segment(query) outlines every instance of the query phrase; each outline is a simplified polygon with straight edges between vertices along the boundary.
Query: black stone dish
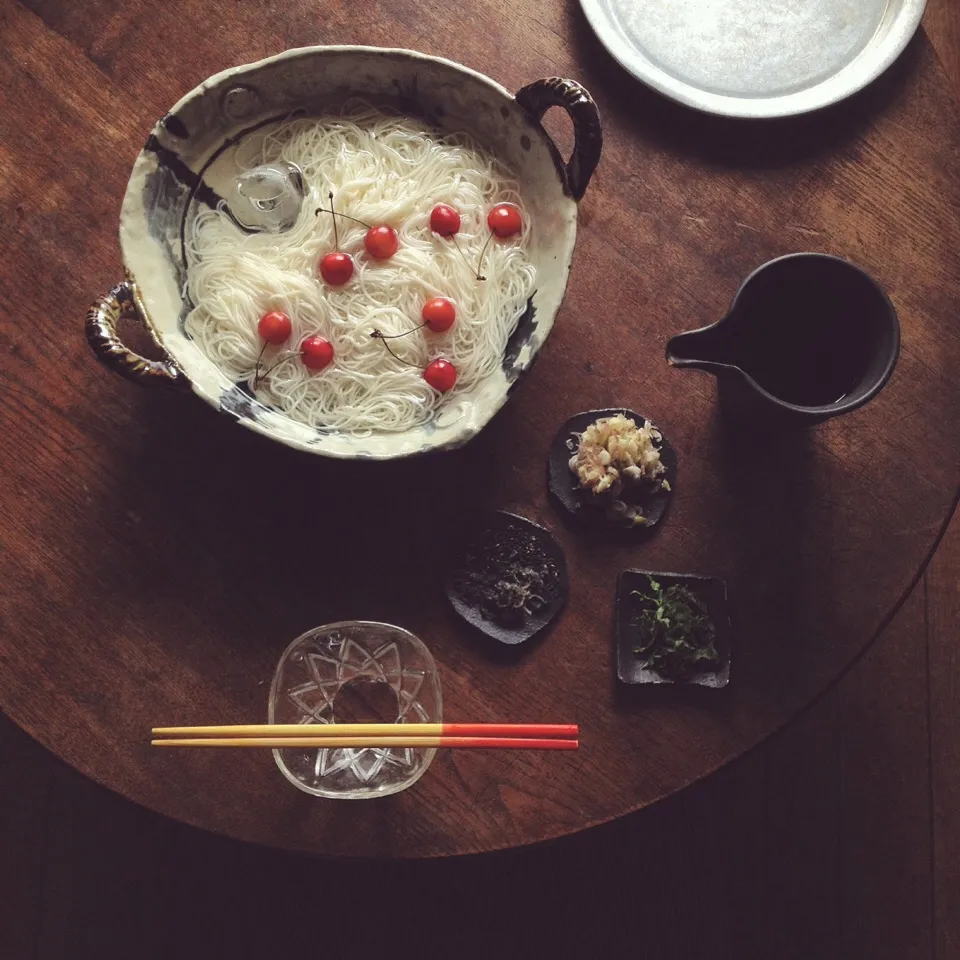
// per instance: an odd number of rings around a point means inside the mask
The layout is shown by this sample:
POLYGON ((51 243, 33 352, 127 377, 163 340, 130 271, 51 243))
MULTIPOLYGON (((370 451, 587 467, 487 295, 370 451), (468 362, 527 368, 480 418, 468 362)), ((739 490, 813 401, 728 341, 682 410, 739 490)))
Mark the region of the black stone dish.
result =
POLYGON ((523 517, 500 511, 483 516, 472 529, 453 557, 445 577, 445 590, 452 607, 466 622, 486 635, 504 644, 517 645, 530 639, 546 627, 557 615, 565 604, 569 590, 567 568, 562 548, 550 532, 523 517), (544 602, 529 611, 512 615, 498 613, 512 588, 522 588, 530 583, 530 569, 544 577, 540 589, 544 602))
POLYGON ((728 684, 730 676, 731 624, 726 583, 719 578, 697 575, 625 570, 618 577, 615 605, 615 641, 618 679, 627 684, 691 684, 720 689, 728 684), (665 587, 682 584, 695 593, 706 602, 708 614, 716 630, 715 644, 721 663, 720 670, 697 673, 683 680, 675 681, 643 666, 643 662, 632 652, 639 639, 639 628, 636 619, 643 602, 632 595, 632 591, 648 591, 651 577, 665 587))
POLYGON ((566 515, 584 526, 632 539, 643 539, 663 518, 676 485, 677 457, 664 435, 659 449, 666 471, 664 476, 672 490, 656 489, 634 500, 648 521, 644 524, 629 526, 608 520, 602 511, 588 505, 584 497, 593 495, 580 492, 575 476, 569 469, 569 460, 577 449, 577 436, 596 420, 622 413, 640 424, 648 418, 626 408, 586 411, 566 421, 551 443, 548 464, 548 489, 552 499, 561 507, 566 515))

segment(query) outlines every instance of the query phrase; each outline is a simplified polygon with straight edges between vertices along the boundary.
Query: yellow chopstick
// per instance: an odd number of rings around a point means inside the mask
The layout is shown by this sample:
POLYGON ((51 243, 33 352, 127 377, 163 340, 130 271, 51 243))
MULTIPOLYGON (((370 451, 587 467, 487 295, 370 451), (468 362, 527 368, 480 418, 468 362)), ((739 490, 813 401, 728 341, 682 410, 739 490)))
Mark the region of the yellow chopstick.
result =
POLYGON ((474 723, 312 723, 308 724, 265 724, 157 727, 152 729, 152 737, 232 738, 251 737, 289 737, 306 738, 395 736, 469 736, 546 738, 551 737, 577 738, 580 728, 575 724, 474 723))
POLYGON ((150 745, 164 747, 228 747, 273 748, 309 747, 314 749, 379 747, 384 748, 478 748, 571 750, 579 748, 578 740, 563 738, 519 738, 436 736, 385 736, 355 737, 268 737, 153 739, 150 745))

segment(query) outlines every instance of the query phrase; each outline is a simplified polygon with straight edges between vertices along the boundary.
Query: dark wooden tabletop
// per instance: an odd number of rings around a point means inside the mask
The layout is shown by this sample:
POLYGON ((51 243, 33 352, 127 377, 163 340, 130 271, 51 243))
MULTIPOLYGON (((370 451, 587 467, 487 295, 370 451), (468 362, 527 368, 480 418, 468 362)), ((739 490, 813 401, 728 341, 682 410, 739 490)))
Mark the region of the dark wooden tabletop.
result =
POLYGON ((824 690, 877 634, 921 571, 954 504, 960 479, 958 288, 960 119, 927 41, 919 36, 887 75, 849 102, 813 117, 756 125, 699 116, 662 100, 628 78, 598 46, 574 2, 549 8, 481 0, 452 33, 448 9, 410 1, 382 9, 289 3, 279 21, 255 4, 3 4, 0 215, 2 219, 0 397, 5 451, 0 468, 0 701, 8 715, 71 764, 126 796, 187 822, 266 844, 330 853, 391 856, 445 855, 521 845, 611 819, 682 788, 756 744, 824 690), (98 368, 81 337, 83 309, 120 276, 115 223, 129 168, 151 124, 182 94, 218 69, 315 41, 403 45, 452 57, 514 88, 545 75, 573 76, 590 88, 604 116, 606 144, 601 165, 582 204, 578 245, 566 301, 536 368, 495 422, 467 449, 428 460, 359 467, 311 459, 239 430, 192 397, 141 391, 98 368), (303 796, 281 779, 268 753, 151 754, 145 734, 156 723, 255 721, 264 717, 270 674, 285 643, 310 626, 352 616, 398 622, 425 638, 441 666, 446 719, 577 720, 584 730, 578 755, 442 754, 414 790, 371 804, 334 804, 303 796), (853 258, 884 283, 900 313, 904 349, 892 382, 876 401, 855 415, 764 445, 745 443, 721 425, 711 378, 669 369, 661 359, 669 335, 719 318, 743 276, 768 258, 804 248, 853 258), (579 410, 623 404, 644 412, 664 427, 680 457, 680 479, 670 515, 655 538, 636 548, 589 543, 568 530, 546 502, 543 475, 547 445, 560 422, 579 410), (564 618, 542 642, 510 661, 475 639, 444 606, 437 587, 438 544, 465 513, 488 506, 514 509, 555 529, 566 549, 573 587, 564 618), (613 679, 611 618, 615 577, 626 567, 711 573, 728 579, 735 608, 734 680, 725 692, 625 691, 613 679), (377 523, 356 522, 375 504, 377 523))

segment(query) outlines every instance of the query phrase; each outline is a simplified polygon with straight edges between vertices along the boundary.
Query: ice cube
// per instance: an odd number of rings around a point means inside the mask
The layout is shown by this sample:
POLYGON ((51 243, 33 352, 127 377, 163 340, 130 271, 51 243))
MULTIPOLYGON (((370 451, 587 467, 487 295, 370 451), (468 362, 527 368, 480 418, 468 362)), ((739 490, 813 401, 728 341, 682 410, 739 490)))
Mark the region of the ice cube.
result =
POLYGON ((306 192, 302 172, 296 164, 285 161, 258 166, 236 177, 232 196, 229 201, 229 211, 237 222, 248 230, 271 233, 280 233, 291 229, 297 221, 306 192))

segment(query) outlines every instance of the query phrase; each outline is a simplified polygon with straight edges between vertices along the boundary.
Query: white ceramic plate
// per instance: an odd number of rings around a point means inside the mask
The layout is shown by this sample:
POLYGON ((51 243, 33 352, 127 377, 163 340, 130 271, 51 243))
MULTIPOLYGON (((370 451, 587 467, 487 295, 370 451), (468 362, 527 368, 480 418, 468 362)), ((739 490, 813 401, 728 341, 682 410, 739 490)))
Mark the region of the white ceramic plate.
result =
POLYGON ((704 112, 743 118, 765 118, 789 116, 816 110, 841 100, 861 89, 887 69, 907 45, 920 23, 927 0, 580 0, 587 19, 603 44, 628 72, 668 97, 704 112))

